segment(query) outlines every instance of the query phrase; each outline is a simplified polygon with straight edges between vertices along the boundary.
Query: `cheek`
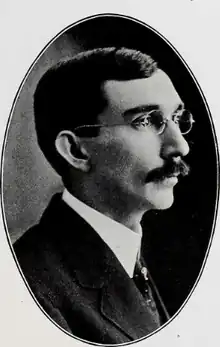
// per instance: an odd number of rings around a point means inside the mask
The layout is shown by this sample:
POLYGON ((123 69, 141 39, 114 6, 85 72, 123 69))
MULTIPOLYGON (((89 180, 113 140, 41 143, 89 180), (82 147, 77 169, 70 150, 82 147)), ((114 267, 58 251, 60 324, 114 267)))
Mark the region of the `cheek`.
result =
POLYGON ((161 166, 161 161, 159 154, 160 144, 157 137, 154 133, 147 134, 131 129, 131 131, 119 128, 117 128, 113 135, 109 133, 103 137, 101 142, 97 144, 97 147, 93 159, 93 163, 100 173, 111 175, 111 178, 124 179, 139 181, 146 177, 146 173, 156 167, 161 166))
POLYGON ((162 165, 162 160, 160 157, 160 138, 152 132, 147 133, 139 131, 133 130, 125 134, 122 133, 120 139, 121 139, 120 148, 118 155, 121 159, 124 168, 126 168, 131 172, 133 177, 141 180, 146 178, 146 174, 153 169, 162 165))
POLYGON ((101 175, 113 179, 115 178, 126 177, 132 169, 135 164, 135 156, 132 156, 130 152, 129 152, 123 148, 123 144, 118 142, 117 143, 111 142, 106 145, 106 146, 98 148, 95 154, 92 159, 92 163, 93 167, 96 172, 96 175, 101 175))

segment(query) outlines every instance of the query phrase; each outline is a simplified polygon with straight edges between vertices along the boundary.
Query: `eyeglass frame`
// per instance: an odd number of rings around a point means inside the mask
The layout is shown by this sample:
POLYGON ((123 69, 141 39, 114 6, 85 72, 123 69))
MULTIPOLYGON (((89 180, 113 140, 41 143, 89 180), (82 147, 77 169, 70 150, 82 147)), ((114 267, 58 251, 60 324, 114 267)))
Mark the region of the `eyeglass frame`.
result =
MULTIPOLYGON (((134 124, 137 120, 138 119, 142 117, 149 117, 151 113, 152 113, 159 110, 155 109, 154 109, 148 112, 144 112, 147 114, 145 115, 140 116, 128 123, 122 124, 124 123, 105 124, 98 124, 82 125, 75 128, 74 129, 73 131, 84 128, 93 128, 110 127, 128 125, 134 125, 134 124)), ((168 121, 172 121, 176 124, 178 125, 178 121, 175 121, 175 116, 178 117, 178 115, 179 114, 175 113, 172 115, 172 119, 161 117, 163 118, 161 122, 161 130, 160 130, 155 134, 160 135, 165 131, 168 121)), ((185 135, 189 133, 192 129, 192 127, 195 122, 195 121, 191 112, 186 109, 184 109, 180 111, 182 111, 182 115, 186 110, 191 115, 190 122, 190 127, 188 131, 183 133, 180 129, 180 131, 182 135, 185 135)), ((148 124, 145 125, 148 126, 148 124)))

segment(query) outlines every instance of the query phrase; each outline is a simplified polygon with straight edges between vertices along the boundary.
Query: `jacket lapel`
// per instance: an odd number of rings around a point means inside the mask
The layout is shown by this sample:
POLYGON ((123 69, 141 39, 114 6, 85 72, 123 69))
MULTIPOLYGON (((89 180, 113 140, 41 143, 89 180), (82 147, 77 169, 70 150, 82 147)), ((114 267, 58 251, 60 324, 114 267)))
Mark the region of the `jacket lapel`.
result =
POLYGON ((146 301, 141 294, 134 283, 134 282, 127 274, 118 261, 115 258, 112 264, 113 267, 107 283, 103 286, 102 290, 101 311, 103 315, 117 327, 131 338, 136 339, 143 337, 157 329, 157 326, 153 319, 146 301))

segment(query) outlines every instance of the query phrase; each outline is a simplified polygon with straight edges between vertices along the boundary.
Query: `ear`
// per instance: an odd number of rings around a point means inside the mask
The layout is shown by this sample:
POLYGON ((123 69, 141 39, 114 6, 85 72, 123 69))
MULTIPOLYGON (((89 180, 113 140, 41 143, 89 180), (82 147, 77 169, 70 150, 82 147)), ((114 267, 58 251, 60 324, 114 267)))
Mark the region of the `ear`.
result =
POLYGON ((79 138, 72 132, 68 130, 62 130, 57 136, 55 141, 55 145, 58 152, 71 166, 75 168, 84 172, 88 172, 90 168, 89 160, 89 156, 87 152, 81 143, 79 138))

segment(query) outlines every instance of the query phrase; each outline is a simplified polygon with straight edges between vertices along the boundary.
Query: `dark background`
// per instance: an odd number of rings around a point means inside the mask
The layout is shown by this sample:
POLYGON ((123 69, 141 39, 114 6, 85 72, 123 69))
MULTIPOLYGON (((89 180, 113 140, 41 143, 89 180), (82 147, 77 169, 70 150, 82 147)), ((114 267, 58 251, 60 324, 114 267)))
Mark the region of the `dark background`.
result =
POLYGON ((152 211, 147 213, 142 222, 144 233, 143 251, 147 264, 171 315, 177 311, 186 299, 197 279, 203 263, 212 231, 217 195, 217 158, 215 141, 211 121, 203 98, 194 79, 177 53, 161 36, 154 31, 130 19, 116 16, 101 16, 83 22, 68 30, 53 42, 35 63, 22 88, 17 99, 8 131, 4 161, 4 202, 7 225, 13 242, 30 226, 37 222, 54 192, 62 190, 62 185, 60 179, 45 160, 37 145, 33 119, 32 96, 38 81, 47 68, 63 58, 69 57, 81 50, 107 46, 126 47, 140 50, 152 56, 169 76, 186 106, 192 112, 196 122, 192 131, 187 137, 191 151, 185 160, 191 167, 191 174, 175 187, 175 202, 170 209, 163 211, 152 211))

